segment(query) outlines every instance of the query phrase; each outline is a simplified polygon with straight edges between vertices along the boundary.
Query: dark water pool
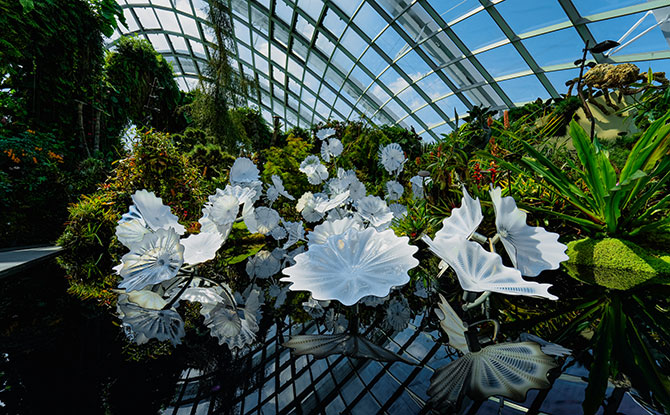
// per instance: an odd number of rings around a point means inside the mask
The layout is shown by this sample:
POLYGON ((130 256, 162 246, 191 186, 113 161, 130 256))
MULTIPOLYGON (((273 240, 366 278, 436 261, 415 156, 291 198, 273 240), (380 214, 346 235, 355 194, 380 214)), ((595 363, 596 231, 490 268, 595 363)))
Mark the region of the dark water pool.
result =
MULTIPOLYGON (((426 413, 427 390, 434 370, 447 363, 456 356, 446 347, 437 342, 438 331, 426 331, 423 325, 424 314, 417 315, 406 330, 387 338, 381 329, 372 328, 368 334, 387 348, 422 363, 416 366, 349 358, 338 355, 316 360, 310 356, 293 356, 281 345, 292 334, 326 332, 325 327, 315 323, 293 324, 288 320, 269 325, 263 332, 262 339, 248 355, 232 360, 224 346, 216 349, 180 346, 171 356, 144 359, 140 362, 127 360, 129 355, 123 351, 126 343, 112 316, 100 312, 101 308, 69 296, 66 292, 67 284, 58 265, 53 261, 0 281, 0 414, 117 414, 298 413, 411 414, 426 413)), ((588 371, 574 360, 568 359, 560 370, 553 373, 553 386, 550 390, 529 392, 524 403, 492 398, 482 403, 465 402, 462 413, 477 414, 581 414, 588 371)), ((609 414, 650 414, 627 392, 610 385, 607 391, 609 414)))

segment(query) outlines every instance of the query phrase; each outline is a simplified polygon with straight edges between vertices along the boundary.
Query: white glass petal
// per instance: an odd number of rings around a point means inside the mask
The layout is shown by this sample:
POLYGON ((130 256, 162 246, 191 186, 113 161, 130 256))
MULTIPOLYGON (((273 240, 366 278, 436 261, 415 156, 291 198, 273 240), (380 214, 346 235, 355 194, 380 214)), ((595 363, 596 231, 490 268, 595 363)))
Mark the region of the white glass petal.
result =
POLYGON ((464 186, 463 188, 463 196, 461 206, 452 210, 451 215, 443 220, 443 227, 435 234, 435 241, 443 239, 447 240, 454 237, 460 237, 467 240, 476 230, 483 219, 479 198, 473 199, 468 193, 464 186))
POLYGON ((468 353, 469 351, 465 336, 466 326, 441 293, 440 296, 440 303, 438 303, 438 308, 434 309, 440 321, 440 326, 447 335, 449 340, 449 344, 463 353, 468 353))
MULTIPOLYGON (((243 186, 235 185, 236 186, 227 185, 224 190, 218 189, 215 195, 209 196, 209 200, 213 203, 213 199, 226 195, 233 196, 238 200, 239 205, 243 205, 256 200, 260 195, 257 194, 257 190, 247 185, 243 186)), ((251 184, 255 184, 255 182, 251 182, 251 184)))
POLYGON ((384 200, 376 196, 367 196, 359 200, 356 204, 357 212, 361 218, 368 222, 373 226, 378 228, 390 224, 393 218, 393 214, 384 200))
POLYGON ((355 218, 344 218, 337 220, 324 222, 314 227, 313 231, 308 233, 307 237, 309 246, 316 244, 324 244, 330 236, 343 234, 349 229, 362 230, 364 227, 361 221, 355 218))
POLYGON ((132 199, 137 209, 148 226, 153 230, 173 228, 180 235, 184 234, 185 230, 184 226, 178 223, 178 218, 173 214, 168 206, 163 205, 162 200, 153 193, 146 190, 138 190, 132 195, 132 199))
POLYGON ((283 226, 286 230, 288 234, 288 238, 286 242, 282 248, 287 249, 293 245, 300 240, 304 240, 305 231, 303 223, 300 221, 295 222, 284 222, 283 226))
POLYGON ((308 251, 295 257, 296 264, 283 270, 286 277, 282 281, 294 283, 290 288, 292 291, 305 290, 310 291, 316 300, 337 300, 346 305, 352 305, 366 295, 374 295, 381 297, 387 295, 392 287, 406 284, 409 280, 408 271, 418 265, 418 261, 412 256, 419 248, 409 245, 407 237, 397 237, 392 230, 379 232, 372 228, 361 230, 351 229, 343 234, 329 237, 325 244, 311 245, 308 251))
POLYGON ((199 234, 191 235, 188 237, 181 240, 181 243, 184 247, 184 251, 183 255, 184 259, 184 263, 193 265, 207 261, 215 258, 216 253, 225 240, 219 232, 210 233, 202 232, 199 234))
POLYGON ((320 213, 325 213, 346 203, 349 198, 349 192, 348 190, 344 192, 336 195, 329 199, 324 193, 323 197, 315 197, 315 203, 314 210, 320 213))
POLYGON ((144 236, 145 235, 152 232, 145 224, 144 219, 131 219, 133 220, 119 221, 115 233, 119 241, 125 246, 130 249, 135 245, 141 242, 144 236))
POLYGON ((311 155, 306 157, 301 164, 299 170, 307 175, 310 184, 317 185, 321 183, 328 178, 328 172, 325 165, 321 164, 321 162, 318 157, 314 155, 311 155))
POLYGON ((114 290, 120 293, 120 296, 125 294, 127 300, 143 308, 147 309, 160 310, 164 308, 167 304, 166 300, 157 293, 149 290, 140 290, 128 292, 120 290, 114 290))
POLYGON ((529 276, 537 276, 545 269, 557 269, 568 257, 565 253, 567 246, 558 242, 559 234, 548 232, 543 227, 531 227, 526 224, 526 213, 517 208, 515 201, 512 197, 501 197, 501 188, 496 188, 490 191, 496 215, 496 228, 502 242, 515 267, 521 271, 522 275, 529 276))
POLYGON ((171 279, 176 275, 183 263, 183 254, 184 248, 179 242, 179 237, 172 227, 168 230, 159 229, 154 233, 145 235, 144 239, 129 252, 122 257, 123 267, 119 274, 124 278, 119 287, 131 291, 141 289, 148 285, 156 284, 171 279))
POLYGON ((518 270, 504 266, 499 255, 485 250, 477 243, 457 237, 432 241, 426 235, 423 239, 435 254, 450 265, 456 273, 463 289, 467 291, 476 292, 488 291, 511 295, 519 295, 541 297, 553 300, 559 299, 548 292, 551 284, 541 284, 525 281, 518 270))
POLYGON ((306 335, 302 335, 292 336, 283 346, 291 348, 294 355, 303 355, 312 354, 316 359, 324 358, 331 355, 338 354, 354 358, 370 359, 387 362, 394 362, 398 361, 410 364, 415 364, 415 363, 370 341, 362 335, 341 333, 342 334, 306 335))

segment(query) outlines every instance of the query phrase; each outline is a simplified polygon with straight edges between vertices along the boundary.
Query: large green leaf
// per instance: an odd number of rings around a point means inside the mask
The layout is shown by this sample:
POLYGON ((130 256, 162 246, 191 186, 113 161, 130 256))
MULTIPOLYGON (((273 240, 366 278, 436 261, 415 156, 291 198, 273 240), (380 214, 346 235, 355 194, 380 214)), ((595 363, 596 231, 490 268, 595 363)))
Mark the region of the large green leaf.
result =
POLYGON ((642 136, 636 143, 631 151, 621 172, 620 180, 624 181, 637 170, 641 170, 646 172, 653 168, 657 161, 665 155, 670 147, 670 125, 665 125, 670 119, 670 111, 666 115, 651 124, 642 136))

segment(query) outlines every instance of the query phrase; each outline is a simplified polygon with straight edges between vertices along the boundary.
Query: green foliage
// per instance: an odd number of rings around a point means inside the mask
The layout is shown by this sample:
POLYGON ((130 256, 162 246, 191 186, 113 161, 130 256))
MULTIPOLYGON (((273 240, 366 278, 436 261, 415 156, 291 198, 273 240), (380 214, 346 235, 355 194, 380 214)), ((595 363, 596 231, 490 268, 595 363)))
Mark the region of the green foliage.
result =
POLYGON ((220 145, 226 152, 235 153, 241 140, 240 132, 234 125, 229 109, 243 104, 253 83, 233 69, 230 63, 228 51, 232 50, 233 29, 228 10, 221 2, 209 0, 209 20, 214 31, 215 43, 204 76, 194 94, 194 100, 189 106, 189 113, 198 128, 204 130, 215 139, 214 143, 220 145))
MULTIPOLYGON (((667 182, 670 177, 670 159, 665 156, 670 148, 670 125, 665 125, 670 119, 670 113, 653 123, 639 139, 631 151, 619 175, 610 162, 608 154, 596 139, 592 143, 586 133, 575 121, 571 123, 570 132, 581 165, 578 166, 570 160, 566 161, 568 167, 581 181, 576 183, 552 161, 527 143, 521 142, 528 155, 520 159, 520 165, 528 169, 544 179, 552 190, 581 212, 581 216, 565 215, 558 212, 546 211, 592 231, 603 232, 612 235, 627 233, 631 236, 643 231, 654 231, 659 232, 670 223, 667 213, 667 208, 670 198, 667 194, 667 182)), ((497 159, 507 168, 516 173, 527 174, 525 170, 514 164, 497 159)))
MULTIPOLYGON (((15 101, 21 103, 23 110, 19 113, 13 112, 12 122, 40 131, 55 131, 56 136, 67 141, 69 145, 80 142, 79 130, 84 127, 78 114, 76 101, 89 102, 96 96, 100 82, 103 56, 101 29, 102 22, 94 6, 118 8, 113 1, 108 0, 92 3, 81 0, 70 1, 54 0, 34 2, 32 11, 30 2, 0 1, 0 25, 3 29, 0 39, 0 75, 3 89, 9 90, 15 101)), ((89 107, 83 117, 91 117, 92 113, 89 107)))
POLYGON ((359 179, 365 183, 368 188, 368 193, 380 193, 382 189, 383 183, 388 179, 388 174, 380 163, 378 155, 380 148, 391 143, 391 140, 382 130, 373 128, 362 128, 362 126, 356 123, 351 123, 345 128, 341 139, 344 149, 338 164, 345 169, 356 168, 359 179))
POLYGON ((136 190, 147 189, 156 193, 191 230, 198 229, 197 219, 201 216, 201 208, 207 194, 201 168, 192 164, 185 155, 178 151, 167 135, 155 132, 148 132, 140 134, 131 154, 117 162, 113 174, 99 190, 88 196, 84 196, 70 207, 68 224, 57 242, 66 249, 58 261, 67 273, 70 284, 70 291, 81 298, 94 298, 104 304, 113 304, 117 296, 110 290, 116 286, 118 279, 111 270, 118 262, 119 256, 127 251, 120 245, 115 236, 117 222, 132 202, 130 197, 136 190))
POLYGON ((185 120, 177 114, 180 97, 179 89, 174 79, 172 68, 162 55, 158 54, 147 40, 133 37, 122 37, 117 41, 115 50, 108 53, 105 59, 105 74, 106 90, 104 107, 108 113, 105 121, 111 135, 118 136, 123 128, 130 122, 138 126, 150 127, 162 131, 180 131, 185 125, 185 120))
POLYGON ((0 246, 8 246, 33 244, 55 239, 60 231, 60 227, 66 216, 66 206, 68 197, 61 167, 64 162, 63 153, 63 145, 56 140, 52 134, 39 133, 30 130, 19 133, 6 135, 0 131, 0 215, 3 219, 3 225, 0 229, 0 246))
POLYGON ((240 142, 253 153, 258 153, 273 146, 280 147, 284 145, 286 141, 273 142, 273 133, 266 123, 258 109, 246 107, 238 107, 230 110, 232 120, 238 131, 240 136, 240 142))
MULTIPOLYGON (((215 144, 196 144, 188 154, 188 158, 197 166, 204 166, 202 173, 206 180, 211 182, 218 187, 225 187, 229 170, 235 160, 235 157, 227 153, 219 146, 215 144)), ((215 191, 212 188, 212 193, 215 191)))
MULTIPOLYGON (((306 191, 313 190, 313 186, 308 183, 306 175, 299 171, 300 164, 307 156, 311 154, 312 145, 299 137, 289 134, 286 140, 287 142, 284 147, 272 147, 261 152, 266 161, 261 172, 261 179, 265 182, 271 182, 271 176, 276 175, 280 176, 287 192, 297 198, 306 191)), ((286 203, 276 207, 284 218, 288 219, 292 217, 296 217, 296 212, 293 204, 286 203)))

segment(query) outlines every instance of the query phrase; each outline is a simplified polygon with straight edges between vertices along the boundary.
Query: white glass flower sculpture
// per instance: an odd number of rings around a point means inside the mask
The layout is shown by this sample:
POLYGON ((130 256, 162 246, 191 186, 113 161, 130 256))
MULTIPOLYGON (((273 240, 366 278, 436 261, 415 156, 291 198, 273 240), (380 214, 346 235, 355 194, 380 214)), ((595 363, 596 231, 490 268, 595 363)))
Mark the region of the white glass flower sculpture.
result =
POLYGON ((320 129, 316 134, 317 138, 321 140, 322 140, 326 139, 335 135, 336 133, 335 129, 331 128, 320 129))
POLYGON ((261 206, 243 215, 244 222, 247 228, 250 233, 259 233, 265 235, 269 234, 273 229, 279 226, 280 217, 277 211, 271 208, 261 206))
POLYGON ((442 296, 439 308, 435 310, 440 320, 440 325, 449 337, 449 344, 461 351, 464 355, 443 367, 436 370, 427 393, 431 398, 429 403, 435 407, 446 407, 458 408, 464 394, 475 400, 484 400, 495 395, 503 396, 518 401, 523 401, 528 390, 548 388, 550 384, 547 378, 547 372, 557 366, 554 359, 543 353, 538 344, 530 342, 493 344, 482 348, 477 344, 469 346, 466 340, 466 326, 442 296))
POLYGON ((311 292, 313 297, 318 300, 337 300, 346 305, 352 305, 366 295, 374 295, 381 297, 387 295, 392 287, 406 284, 409 280, 408 271, 418 265, 418 261, 412 256, 419 248, 408 244, 409 238, 396 236, 392 230, 379 232, 371 227, 362 231, 351 229, 342 234, 329 237, 326 243, 311 245, 307 252, 295 256, 296 264, 283 270, 286 277, 281 280, 285 282, 292 282, 291 291, 306 290, 311 292))
POLYGON ((287 249, 292 246, 300 240, 304 240, 305 231, 303 223, 300 221, 294 222, 286 221, 283 225, 286 230, 288 234, 287 240, 281 249, 287 249))
POLYGON ((218 232, 212 233, 202 232, 199 234, 195 234, 181 240, 181 243, 184 247, 183 257, 186 264, 195 265, 215 258, 216 253, 223 243, 225 238, 218 232))
POLYGON ((397 176, 403 169, 404 164, 406 160, 402 147, 396 143, 391 143, 386 146, 380 146, 379 153, 379 159, 381 164, 389 174, 397 176))
POLYGON ((209 218, 219 226, 224 226, 232 224, 236 219, 239 212, 239 201, 235 196, 229 195, 222 195, 222 196, 214 198, 212 202, 205 208, 209 214, 209 218))
POLYGON ((259 180, 259 170, 251 160, 247 158, 241 157, 235 160, 230 170, 230 182, 234 185, 241 185, 243 186, 248 185, 259 180))
POLYGON ((351 217, 352 218, 346 218, 330 221, 326 221, 314 227, 314 231, 307 233, 308 245, 310 246, 316 244, 325 244, 330 236, 337 235, 345 233, 349 229, 362 230, 364 227, 362 223, 359 219, 351 217))
POLYGON ((343 150, 343 146, 340 140, 336 138, 331 138, 331 139, 323 141, 321 149, 321 155, 323 160, 327 163, 331 161, 331 158, 335 158, 341 154, 343 150))
POLYGON ((130 252, 124 255, 121 260, 123 265, 119 273, 124 279, 118 286, 129 291, 138 290, 150 285, 157 284, 175 277, 183 263, 183 256, 184 248, 179 242, 179 237, 173 228, 167 229, 158 229, 155 233, 147 234, 140 243, 135 245, 130 252))
POLYGON ((277 194, 285 197, 290 200, 295 200, 295 198, 286 191, 284 187, 283 183, 281 179, 282 178, 277 175, 272 175, 271 178, 273 184, 271 186, 277 193, 277 194))
POLYGON ((513 400, 523 402, 529 389, 545 389, 551 386, 547 378, 547 372, 557 366, 554 359, 544 354, 536 343, 526 342, 524 343, 506 343, 490 345, 477 352, 466 354, 462 357, 437 370, 431 378, 431 383, 427 393, 431 398, 429 402, 433 405, 441 407, 448 406, 459 407, 462 396, 467 394, 472 400, 484 400, 492 396, 503 396, 513 400))
POLYGON ((393 201, 400 199, 400 198, 404 192, 404 188, 400 183, 395 180, 390 180, 386 182, 386 199, 393 201))
POLYGON ((300 166, 299 170, 307 175, 309 183, 314 185, 318 185, 328 178, 328 172, 325 165, 324 166, 316 155, 309 155, 303 161, 300 166))
POLYGON ((275 240, 279 241, 284 239, 288 236, 288 232, 286 230, 283 226, 278 226, 271 230, 270 232, 270 236, 272 236, 275 240))
POLYGON ((267 278, 276 274, 280 271, 281 265, 281 255, 279 251, 275 252, 271 252, 266 250, 261 250, 253 257, 248 259, 246 266, 246 271, 249 276, 253 278, 255 277, 263 279, 267 278))
POLYGON ((485 250, 477 243, 459 237, 455 237, 449 240, 432 241, 427 237, 422 238, 434 253, 452 267, 456 273, 462 288, 467 291, 476 292, 488 291, 511 295, 520 295, 541 297, 555 300, 559 298, 547 292, 551 284, 541 284, 525 281, 518 270, 504 266, 499 255, 485 250))
POLYGON ((362 219, 370 223, 370 225, 376 228, 383 228, 389 226, 393 218, 393 214, 384 200, 376 196, 367 196, 359 200, 356 204, 357 212, 362 219))
MULTIPOLYGON (((120 318, 130 340, 138 344, 143 344, 154 338, 160 341, 170 341, 174 347, 181 343, 181 338, 185 336, 184 324, 179 314, 173 309, 162 310, 161 308, 157 309, 143 307, 130 301, 128 294, 121 294, 117 302, 117 312, 120 318)), ((145 305, 160 306, 164 306, 168 304, 155 299, 152 301, 145 301, 145 305)), ((154 293, 160 300, 160 296, 154 293)))
POLYGON ((410 181, 414 199, 423 199, 424 197, 424 189, 423 182, 424 178, 420 176, 416 175, 411 178, 410 181))
POLYGON ((301 196, 296 205, 296 210, 301 213, 306 222, 311 223, 317 222, 323 219, 324 214, 316 210, 317 201, 318 201, 314 194, 310 192, 306 192, 301 196))
POLYGON ((403 297, 399 298, 395 298, 389 302, 386 310, 385 325, 397 332, 401 331, 407 328, 411 318, 411 314, 407 300, 403 297))
POLYGON ((396 219, 400 219, 404 218, 407 214, 407 209, 405 206, 398 203, 394 203, 389 205, 389 208, 392 213, 394 218, 396 219))
POLYGON ((205 324, 210 328, 210 332, 213 337, 217 337, 220 345, 226 343, 231 350, 234 351, 241 349, 251 344, 255 341, 255 333, 260 329, 257 322, 260 305, 261 292, 256 289, 252 289, 246 299, 243 308, 236 304, 232 309, 228 306, 223 304, 218 305, 205 316, 205 324))
POLYGON ((547 232, 543 227, 531 227, 526 224, 526 213, 518 209, 512 197, 501 197, 501 191, 499 187, 490 191, 491 196, 496 214, 496 228, 505 249, 516 268, 520 270, 522 275, 529 276, 537 276, 545 269, 557 269, 561 262, 569 259, 565 253, 567 246, 558 242, 559 234, 547 232))

